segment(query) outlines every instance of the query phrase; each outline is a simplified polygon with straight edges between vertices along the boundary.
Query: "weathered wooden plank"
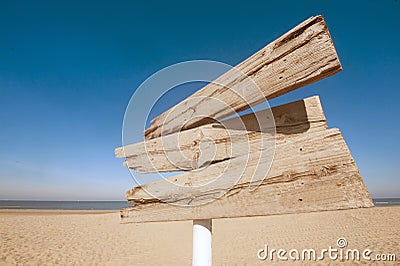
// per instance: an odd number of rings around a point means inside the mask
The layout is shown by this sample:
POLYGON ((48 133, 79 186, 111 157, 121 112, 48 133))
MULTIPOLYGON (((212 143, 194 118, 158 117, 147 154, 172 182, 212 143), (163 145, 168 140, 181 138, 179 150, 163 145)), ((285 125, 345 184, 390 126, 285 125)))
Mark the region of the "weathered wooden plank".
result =
POLYGON ((308 19, 259 51, 243 62, 177 105, 152 120, 152 125, 145 132, 146 140, 206 124, 228 116, 236 112, 244 110, 254 105, 314 82, 334 74, 341 70, 341 66, 325 22, 322 16, 316 16, 308 19))
POLYGON ((304 99, 273 107, 269 110, 264 110, 254 113, 252 113, 226 120, 221 122, 225 128, 232 129, 252 131, 258 131, 266 133, 289 134, 303 133, 307 131, 315 130, 321 127, 327 129, 326 119, 322 107, 319 96, 313 96, 304 99), (274 124, 270 123, 270 120, 271 112, 274 120, 274 124), (270 126, 275 126, 275 131, 271 130, 270 126))
POLYGON ((120 158, 127 157, 124 165, 143 173, 188 170, 196 169, 206 165, 242 155, 258 149, 257 145, 248 145, 251 143, 260 142, 261 137, 273 145, 274 139, 274 134, 294 134, 327 128, 326 121, 318 95, 302 100, 274 107, 269 110, 265 110, 226 120, 221 123, 223 125, 213 124, 207 125, 158 138, 115 149, 116 157, 120 158))
POLYGON ((121 210, 121 216, 124 222, 160 221, 251 216, 341 209, 373 206, 372 201, 359 173, 354 161, 338 129, 331 129, 294 135, 280 136, 277 143, 274 159, 270 171, 258 171, 259 161, 264 159, 264 153, 259 159, 256 153, 251 154, 244 172, 238 182, 231 182, 230 178, 242 167, 240 162, 245 156, 239 157, 212 165, 199 172, 193 171, 169 178, 170 182, 180 186, 167 187, 163 180, 144 185, 128 191, 126 196, 129 201, 134 202, 135 206, 121 210), (249 185, 256 182, 260 182, 258 188, 254 190, 248 190, 249 185), (196 188, 189 191, 184 189, 185 185, 196 188), (224 178, 213 179, 222 173, 224 178), (149 190, 156 197, 148 195, 149 190), (214 180, 211 185, 206 184, 214 180), (208 202, 208 204, 199 205, 208 202))

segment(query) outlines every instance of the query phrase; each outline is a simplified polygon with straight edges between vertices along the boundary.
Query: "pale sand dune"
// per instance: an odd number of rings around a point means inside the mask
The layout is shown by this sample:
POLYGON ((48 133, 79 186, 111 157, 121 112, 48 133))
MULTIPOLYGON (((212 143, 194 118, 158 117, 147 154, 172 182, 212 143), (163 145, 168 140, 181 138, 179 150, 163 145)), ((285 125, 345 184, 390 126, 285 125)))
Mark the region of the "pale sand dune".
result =
MULTIPOLYGON (((178 222, 131 224, 120 224, 118 213, 67 211, 2 211, 0 213, 0 265, 21 264, 52 264, 149 265, 191 265, 192 222, 178 222)), ((322 249, 330 246, 335 247, 337 238, 344 237, 348 242, 348 248, 363 250, 369 248, 375 252, 396 254, 397 262, 387 263, 394 266, 400 263, 400 207, 374 208, 260 217, 215 220, 213 226, 213 253, 214 265, 267 265, 271 261, 260 261, 257 257, 257 250, 267 244, 271 248, 284 248, 288 250, 295 248, 299 250, 306 248, 322 249)), ((317 264, 337 264, 328 259, 317 264)))

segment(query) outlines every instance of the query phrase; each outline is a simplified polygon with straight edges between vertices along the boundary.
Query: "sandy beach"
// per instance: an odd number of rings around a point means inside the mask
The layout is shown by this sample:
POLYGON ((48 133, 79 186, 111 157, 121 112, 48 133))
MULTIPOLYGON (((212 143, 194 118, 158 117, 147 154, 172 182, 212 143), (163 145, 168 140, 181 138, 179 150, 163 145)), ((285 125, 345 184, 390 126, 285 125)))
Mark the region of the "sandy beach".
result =
MULTIPOLYGON (((192 225, 190 221, 178 222, 131 224, 121 224, 118 212, 96 211, 43 211, 21 210, 0 210, 0 265, 26 264, 33 265, 73 264, 86 265, 90 264, 111 265, 191 265, 192 225)), ((337 249, 337 238, 346 238, 347 248, 363 250, 368 249, 372 250, 371 258, 377 253, 396 255, 397 262, 385 262, 389 265, 396 265, 400 259, 400 207, 376 207, 372 208, 259 217, 213 220, 213 265, 265 265, 272 262, 268 259, 260 260, 257 256, 258 251, 268 245, 269 249, 313 249, 320 250, 331 246, 337 249)), ((328 256, 320 264, 332 263, 328 256)), ((369 264, 361 258, 359 264, 369 264)), ((273 262, 279 262, 275 255, 273 262)), ((343 262, 342 264, 351 264, 354 262, 343 262)), ((309 263, 309 261, 296 263, 309 263)))

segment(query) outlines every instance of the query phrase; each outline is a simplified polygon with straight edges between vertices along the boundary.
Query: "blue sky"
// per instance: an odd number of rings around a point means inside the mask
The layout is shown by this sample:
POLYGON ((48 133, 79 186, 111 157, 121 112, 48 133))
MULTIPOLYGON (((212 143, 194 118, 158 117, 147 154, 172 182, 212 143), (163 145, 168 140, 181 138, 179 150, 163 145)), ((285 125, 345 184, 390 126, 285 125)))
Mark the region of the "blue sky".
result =
MULTIPOLYGON (((373 197, 400 197, 400 180, 398 172, 400 146, 398 138, 400 128, 398 99, 400 95, 400 1, 340 1, 293 1, 220 1, 216 3, 212 1, 175 1, 136 3, 132 1, 0 1, 0 199, 113 200, 124 199, 124 192, 135 184, 128 170, 121 166, 122 161, 114 158, 114 149, 121 144, 121 131, 124 112, 132 93, 147 77, 166 66, 187 60, 208 59, 236 65, 311 15, 324 14, 344 70, 339 74, 270 101, 271 106, 317 94, 321 97, 329 126, 340 128, 357 163, 364 180, 373 197)), ((176 103, 177 97, 170 97, 156 112, 176 103)))

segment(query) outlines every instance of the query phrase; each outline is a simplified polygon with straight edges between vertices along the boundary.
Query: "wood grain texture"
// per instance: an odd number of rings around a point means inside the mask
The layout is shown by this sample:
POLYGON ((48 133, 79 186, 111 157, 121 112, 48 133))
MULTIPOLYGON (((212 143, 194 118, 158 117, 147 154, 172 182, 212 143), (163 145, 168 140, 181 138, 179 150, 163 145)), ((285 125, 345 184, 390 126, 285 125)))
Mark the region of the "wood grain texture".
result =
MULTIPOLYGON (((212 165, 199 172, 192 171, 169 178, 169 181, 182 186, 177 186, 173 189, 163 190, 165 181, 158 181, 135 188, 127 192, 126 197, 130 202, 134 202, 135 206, 121 210, 122 222, 163 221, 250 216, 305 212, 365 207, 372 207, 373 203, 341 134, 338 129, 329 129, 293 135, 281 135, 277 140, 275 155, 271 168, 268 172, 257 170, 259 159, 257 152, 251 154, 244 172, 233 186, 228 177, 234 176, 237 171, 243 156, 212 165), (249 190, 249 184, 260 181, 258 188, 254 190, 249 190), (183 186, 190 186, 196 188, 185 194, 183 186), (147 191, 157 192, 157 198, 149 195, 147 191), (222 173, 225 178, 212 179, 222 173), (211 200, 210 204, 198 205, 211 200), (210 185, 206 185, 209 181, 215 181, 210 185)), ((264 158, 261 153, 261 163, 264 158)))
POLYGON ((150 139, 203 125, 223 118, 262 102, 337 73, 342 68, 323 17, 317 16, 308 19, 291 30, 215 80, 177 105, 152 120, 152 124, 145 132, 146 139, 150 139))
POLYGON ((121 158, 127 157, 124 165, 143 173, 175 171, 197 169, 201 167, 252 152, 260 147, 251 143, 260 143, 261 139, 274 145, 274 134, 297 134, 327 128, 326 121, 318 95, 302 100, 286 104, 269 109, 226 120, 219 124, 213 124, 207 125, 139 143, 118 148, 115 151, 116 157, 121 158))

